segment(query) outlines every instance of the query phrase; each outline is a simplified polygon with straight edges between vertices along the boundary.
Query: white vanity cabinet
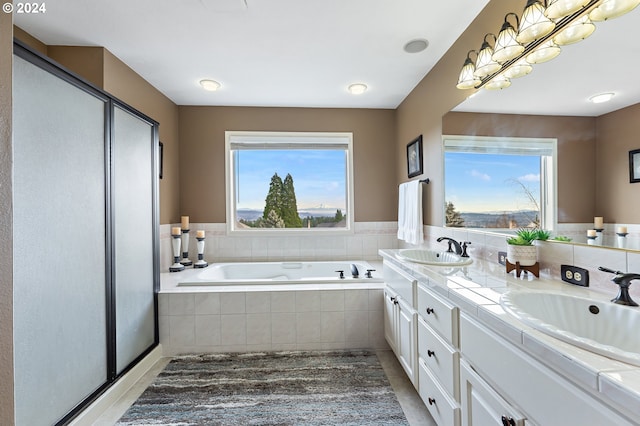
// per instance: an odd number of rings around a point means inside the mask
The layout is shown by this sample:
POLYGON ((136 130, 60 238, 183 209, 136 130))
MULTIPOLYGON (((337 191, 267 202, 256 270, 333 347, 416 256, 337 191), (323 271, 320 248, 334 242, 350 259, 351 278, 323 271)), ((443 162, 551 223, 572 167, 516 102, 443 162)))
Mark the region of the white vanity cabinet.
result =
POLYGON ((432 415, 438 424, 456 426, 460 424, 459 352, 457 348, 458 344, 458 308, 428 288, 426 283, 420 281, 417 285, 418 339, 419 388, 420 395, 432 415))
POLYGON ((385 337, 412 383, 417 387, 417 351, 416 347, 417 337, 416 319, 417 315, 413 305, 415 286, 415 280, 403 271, 390 265, 384 264, 384 276, 387 287, 384 293, 384 313, 385 337))
POLYGON ((613 425, 619 426, 635 424, 603 404, 585 390, 574 385, 564 378, 487 328, 474 318, 462 312, 460 316, 460 348, 462 357, 477 374, 471 381, 466 381, 472 376, 470 372, 463 369, 463 421, 464 425, 493 424, 502 424, 501 419, 503 415, 513 418, 515 424, 535 424, 547 426, 574 425, 588 426, 613 425), (480 395, 484 390, 484 395, 497 395, 510 403, 499 409, 489 408, 491 399, 480 395), (489 423, 477 422, 493 411, 500 419, 493 418, 489 423), (516 414, 517 410, 524 413, 528 419, 524 423, 524 416, 516 414), (467 392, 476 392, 470 397, 467 392), (518 410, 513 409, 517 405, 518 410), (478 407, 479 413, 475 412, 478 407))

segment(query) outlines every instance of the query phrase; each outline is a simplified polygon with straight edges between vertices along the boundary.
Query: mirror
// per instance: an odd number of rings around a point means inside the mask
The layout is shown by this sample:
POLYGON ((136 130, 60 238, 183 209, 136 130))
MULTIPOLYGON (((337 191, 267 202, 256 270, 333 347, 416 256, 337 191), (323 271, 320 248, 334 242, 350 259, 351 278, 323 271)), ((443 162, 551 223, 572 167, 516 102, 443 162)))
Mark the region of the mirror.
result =
POLYGON ((562 51, 558 57, 548 62, 534 65, 531 74, 512 80, 512 85, 504 90, 480 90, 443 117, 443 133, 491 136, 554 137, 554 131, 565 132, 572 140, 564 147, 573 146, 564 152, 559 138, 558 161, 558 231, 553 233, 571 236, 575 243, 588 243, 586 230, 591 227, 595 216, 604 216, 605 232, 599 244, 616 247, 622 246, 615 233, 617 225, 627 225, 631 233, 624 244, 627 249, 640 249, 640 239, 637 235, 637 212, 640 207, 640 200, 637 196, 638 187, 629 181, 628 151, 640 148, 640 84, 635 83, 640 55, 633 34, 637 34, 640 26, 640 7, 623 16, 604 22, 597 22, 595 32, 584 41, 561 47, 562 51), (452 116, 466 114, 464 119, 466 132, 450 133, 452 116), (615 95, 610 102, 595 104, 588 101, 591 96, 612 91, 615 95), (534 135, 523 134, 523 122, 539 132, 534 135), (470 113, 479 114, 472 121, 470 113), (483 124, 478 128, 476 118, 483 124))

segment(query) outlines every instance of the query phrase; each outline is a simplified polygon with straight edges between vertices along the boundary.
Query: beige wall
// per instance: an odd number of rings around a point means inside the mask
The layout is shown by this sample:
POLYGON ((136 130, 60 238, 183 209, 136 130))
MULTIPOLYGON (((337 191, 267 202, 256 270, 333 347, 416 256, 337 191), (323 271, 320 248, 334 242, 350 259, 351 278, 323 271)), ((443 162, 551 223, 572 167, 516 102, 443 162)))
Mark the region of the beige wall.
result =
POLYGON ((178 161, 179 157, 178 140, 178 107, 170 100, 105 48, 101 47, 47 46, 16 26, 16 37, 41 53, 45 54, 55 61, 99 88, 109 93, 160 123, 159 130, 159 138, 164 147, 163 178, 160 182, 160 224, 179 222, 179 182, 178 161))
POLYGON ((514 10, 521 11, 524 6, 524 0, 492 0, 433 68, 399 106, 397 110, 397 127, 396 150, 397 183, 407 181, 406 168, 406 144, 419 134, 423 134, 424 153, 423 178, 427 177, 431 179, 431 184, 423 186, 425 193, 423 204, 424 224, 442 226, 444 222, 444 194, 442 178, 443 174, 442 131, 442 116, 471 94, 472 90, 459 90, 455 87, 460 70, 469 50, 478 48, 479 43, 487 33, 493 33, 501 27, 505 14, 514 10))
POLYGON ((181 214, 189 215, 193 222, 225 223, 225 131, 288 131, 353 132, 354 144, 354 205, 356 221, 393 221, 397 219, 397 212, 395 172, 395 114, 394 110, 354 109, 263 108, 255 107, 211 107, 181 106, 179 118, 180 126, 180 162, 181 214))
POLYGON ((0 273, 0 424, 10 426, 14 424, 14 391, 13 342, 13 240, 12 209, 12 63, 13 35, 12 14, 0 13, 0 207, 0 273))
POLYGON ((597 143, 595 165, 596 185, 597 215, 605 217, 605 222, 616 223, 640 223, 640 183, 629 183, 629 150, 640 149, 640 103, 632 106, 598 117, 596 121, 597 143))
POLYGON ((591 165, 595 164, 596 147, 595 118, 587 117, 542 116, 530 115, 487 114, 449 112, 443 118, 443 134, 452 135, 499 136, 557 138, 558 142, 557 168, 558 172, 558 223, 591 222, 596 214, 595 205, 596 178, 591 165))

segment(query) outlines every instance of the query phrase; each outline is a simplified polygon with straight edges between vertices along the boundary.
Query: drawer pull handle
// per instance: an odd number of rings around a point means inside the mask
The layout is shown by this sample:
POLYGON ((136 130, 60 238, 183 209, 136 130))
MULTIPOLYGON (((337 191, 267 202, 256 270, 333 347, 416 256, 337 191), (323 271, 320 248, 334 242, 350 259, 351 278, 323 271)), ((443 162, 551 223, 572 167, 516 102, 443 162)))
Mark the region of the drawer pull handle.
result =
POLYGON ((431 350, 429 350, 427 351, 428 357, 433 357, 435 354, 435 352, 431 350))
POLYGON ((503 426, 515 426, 516 424, 514 419, 503 415, 501 419, 502 421, 503 426))
POLYGON ((426 313, 429 314, 430 314, 434 313, 434 309, 429 307, 426 308, 426 313))
POLYGON ((435 403, 436 402, 434 398, 429 397, 428 400, 429 405, 434 405, 435 403))

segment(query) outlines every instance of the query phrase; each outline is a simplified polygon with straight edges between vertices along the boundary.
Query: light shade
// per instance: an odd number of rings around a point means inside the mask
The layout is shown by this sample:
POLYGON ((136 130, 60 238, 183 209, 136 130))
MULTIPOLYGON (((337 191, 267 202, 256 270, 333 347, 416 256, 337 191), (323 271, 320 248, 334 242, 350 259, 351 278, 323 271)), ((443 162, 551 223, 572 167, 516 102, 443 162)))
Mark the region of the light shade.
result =
POLYGON ((545 11, 545 14, 548 18, 556 20, 568 15, 578 10, 586 5, 590 0, 548 0, 548 5, 545 11))
POLYGON ((368 88, 366 84, 360 83, 355 83, 348 86, 348 91, 352 94, 356 95, 363 94, 367 89, 368 88))
POLYGON ((504 73, 505 77, 510 79, 522 77, 530 73, 534 68, 523 58, 508 68, 504 73))
POLYGON ((517 41, 522 44, 527 44, 548 34, 555 28, 555 23, 545 16, 545 9, 539 0, 528 0, 521 19, 519 30, 517 37, 517 41))
POLYGON ((553 39, 556 44, 561 46, 571 44, 583 40, 592 34, 595 30, 595 26, 587 14, 575 20, 561 31, 555 35, 553 39))
POLYGON ((500 65, 494 60, 492 58, 494 52, 487 39, 488 36, 493 36, 493 34, 486 34, 484 40, 477 58, 476 62, 474 75, 477 77, 482 78, 495 72, 500 69, 500 65))
POLYGON ((484 86, 485 89, 492 90, 497 90, 506 88, 510 86, 511 85, 511 81, 505 76, 503 74, 499 74, 492 79, 487 83, 484 86))
POLYGON ((511 15, 515 16, 516 20, 516 26, 518 26, 518 17, 514 13, 510 13, 505 16, 505 21, 497 37, 492 58, 495 61, 501 64, 509 60, 514 58, 524 51, 524 47, 516 39, 517 33, 513 26, 507 21, 508 16, 511 15))
POLYGON ((640 0, 603 0, 599 5, 590 12, 590 18, 594 21, 602 21, 618 17, 632 10, 640 4, 640 0))
POLYGON ((215 91, 219 89, 221 84, 214 80, 207 79, 203 79, 202 81, 201 79, 199 83, 205 90, 210 91, 215 91))
POLYGON ((537 64, 541 63, 546 62, 558 56, 561 52, 561 48, 557 45, 550 39, 545 42, 539 46, 533 51, 526 56, 526 61, 531 64, 537 64))
POLYGON ((469 56, 472 52, 476 52, 472 50, 468 52, 467 57, 460 73, 456 87, 459 89, 469 89, 473 88, 481 82, 481 81, 478 77, 474 76, 475 66, 473 62, 469 56))

